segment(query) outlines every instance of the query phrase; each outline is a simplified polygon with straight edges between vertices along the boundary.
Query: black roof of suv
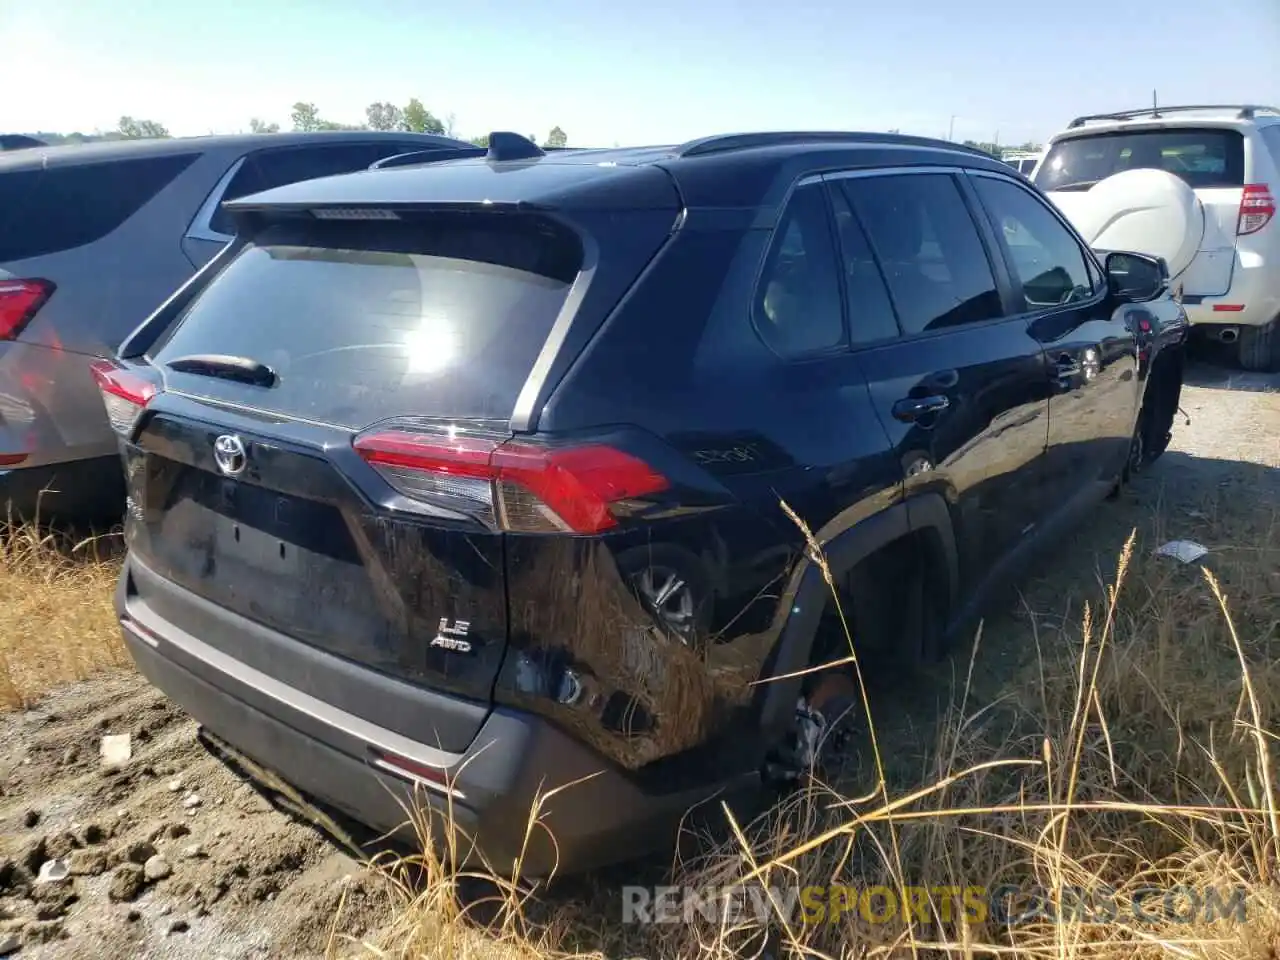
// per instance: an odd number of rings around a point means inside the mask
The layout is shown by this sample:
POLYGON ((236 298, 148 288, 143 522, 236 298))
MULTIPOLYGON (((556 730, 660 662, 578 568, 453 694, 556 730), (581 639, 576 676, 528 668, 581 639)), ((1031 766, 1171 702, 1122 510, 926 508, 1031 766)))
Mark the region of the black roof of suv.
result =
POLYGON ((517 204, 530 209, 561 209, 598 204, 638 207, 671 205, 670 193, 652 193, 655 169, 668 175, 679 191, 678 198, 686 207, 752 208, 767 204, 769 187, 795 169, 818 172, 827 167, 906 165, 943 159, 949 164, 1000 170, 1002 164, 984 151, 953 143, 908 135, 825 132, 780 132, 706 137, 680 145, 602 149, 598 148, 557 150, 509 159, 491 150, 478 156, 444 160, 425 158, 423 164, 382 170, 382 178, 336 177, 287 186, 236 201, 234 208, 325 204, 470 203, 517 204))

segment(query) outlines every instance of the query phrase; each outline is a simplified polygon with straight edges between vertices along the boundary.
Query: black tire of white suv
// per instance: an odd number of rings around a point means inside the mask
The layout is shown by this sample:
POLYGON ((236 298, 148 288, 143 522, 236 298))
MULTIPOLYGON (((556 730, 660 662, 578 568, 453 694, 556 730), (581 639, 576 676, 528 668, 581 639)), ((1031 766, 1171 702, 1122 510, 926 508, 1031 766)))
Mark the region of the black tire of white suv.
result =
POLYGON ((1245 370, 1257 372, 1269 372, 1280 371, 1280 318, 1276 318, 1265 324, 1258 326, 1241 327, 1239 335, 1238 350, 1239 363, 1245 370))

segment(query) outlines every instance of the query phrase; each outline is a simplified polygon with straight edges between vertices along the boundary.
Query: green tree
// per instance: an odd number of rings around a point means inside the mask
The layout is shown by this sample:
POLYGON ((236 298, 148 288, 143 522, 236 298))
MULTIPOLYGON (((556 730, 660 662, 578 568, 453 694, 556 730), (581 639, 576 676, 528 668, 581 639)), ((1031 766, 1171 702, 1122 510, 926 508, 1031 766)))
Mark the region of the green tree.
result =
POLYGON ((171 134, 163 125, 155 121, 134 118, 126 115, 121 117, 118 126, 119 134, 126 139, 159 138, 168 138, 171 134))
POLYGON ((294 131, 303 132, 310 132, 325 129, 325 122, 321 119, 317 106, 313 103, 299 101, 294 104, 291 110, 291 119, 294 131))
POLYGON ((424 106, 418 98, 412 98, 402 111, 403 119, 403 129, 410 132, 442 135, 445 131, 444 124, 429 111, 424 106))
POLYGON ((544 143, 545 147, 562 148, 567 146, 568 136, 559 126, 555 126, 550 131, 544 143))
POLYGON ((487 134, 471 137, 469 142, 476 146, 485 148, 487 149, 489 145, 489 135, 487 134))
POLYGON ((280 130, 279 124, 274 122, 270 123, 264 121, 259 118, 255 117, 250 119, 249 127, 251 132, 257 134, 269 134, 278 133, 280 130))
POLYGON ((368 129, 383 131, 389 131, 405 129, 405 122, 404 111, 390 102, 376 102, 371 104, 365 109, 368 129))

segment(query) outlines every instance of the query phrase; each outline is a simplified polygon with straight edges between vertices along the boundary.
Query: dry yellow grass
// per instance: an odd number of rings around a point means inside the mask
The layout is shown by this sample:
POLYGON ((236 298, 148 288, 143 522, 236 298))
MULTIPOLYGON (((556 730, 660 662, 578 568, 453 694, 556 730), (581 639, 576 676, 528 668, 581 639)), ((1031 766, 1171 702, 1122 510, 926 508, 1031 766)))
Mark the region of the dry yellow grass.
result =
MULTIPOLYGON (((862 779, 840 791, 818 784, 752 823, 733 824, 734 842, 678 867, 659 882, 707 888, 828 886, 949 888, 1014 886, 1044 891, 1050 904, 1070 904, 1073 889, 1114 892, 1118 916, 1067 914, 1058 922, 1000 923, 990 916, 966 923, 943 914, 943 896, 931 901, 927 922, 899 917, 871 924, 854 908, 835 922, 802 922, 794 912, 727 924, 697 917, 680 926, 622 927, 618 891, 601 889, 587 907, 546 891, 533 898, 512 884, 500 885, 485 930, 469 919, 454 895, 465 879, 443 867, 436 854, 378 867, 392 877, 402 905, 395 923, 362 949, 382 956, 498 960, 631 956, 683 958, 786 957, 1010 957, 1022 960, 1144 960, 1152 958, 1272 960, 1280 955, 1280 820, 1273 755, 1280 692, 1280 529, 1274 516, 1259 526, 1255 519, 1228 530, 1203 568, 1151 555, 1166 533, 1160 516, 1124 541, 1117 565, 1069 619, 1076 598, 1064 586, 1061 610, 1034 612, 1023 623, 1026 657, 992 685, 981 635, 968 656, 957 659, 954 692, 918 780, 885 774, 884 757, 902 746, 880 741, 869 721, 862 779), (1128 908, 1141 887, 1216 889, 1226 902, 1234 888, 1245 888, 1246 923, 1232 917, 1146 920, 1128 908)), ((1174 909, 1187 910, 1186 894, 1174 894, 1174 909)))
MULTIPOLYGON (((1280 802, 1273 757, 1280 703, 1280 520, 1253 507, 1228 517, 1209 504, 1204 538, 1216 547, 1202 567, 1151 556, 1157 542, 1187 532, 1165 511, 1116 544, 1119 562, 1092 586, 1062 581, 1055 603, 1029 609, 1020 622, 994 627, 952 663, 951 695, 924 748, 904 743, 877 691, 870 693, 862 764, 840 790, 817 784, 756 821, 734 825, 735 841, 679 866, 656 882, 700 886, 988 887, 1042 888, 1058 903, 1071 888, 1111 887, 1122 904, 1139 886, 1246 888, 1248 921, 1140 922, 1128 916, 1005 924, 948 920, 934 901, 929 921, 868 923, 853 909, 835 923, 801 923, 793 917, 646 928, 620 924, 619 882, 655 882, 620 870, 567 894, 498 883, 482 925, 456 894, 471 881, 446 867, 436 852, 372 867, 387 877, 400 906, 392 923, 364 943, 345 936, 342 909, 334 918, 331 953, 471 960, 545 960, 562 957, 726 958, 759 956, 766 943, 771 957, 1011 957, 1020 960, 1137 960, 1190 957, 1205 960, 1273 960, 1280 955, 1280 802)), ((26 530, 10 530, 0 542, 0 705, 26 705, 52 686, 127 662, 110 605, 116 562, 26 530)))
POLYGON ((112 590, 119 567, 102 540, 69 541, 64 537, 30 526, 0 525, 0 709, 24 708, 52 688, 129 662, 112 607, 112 590))

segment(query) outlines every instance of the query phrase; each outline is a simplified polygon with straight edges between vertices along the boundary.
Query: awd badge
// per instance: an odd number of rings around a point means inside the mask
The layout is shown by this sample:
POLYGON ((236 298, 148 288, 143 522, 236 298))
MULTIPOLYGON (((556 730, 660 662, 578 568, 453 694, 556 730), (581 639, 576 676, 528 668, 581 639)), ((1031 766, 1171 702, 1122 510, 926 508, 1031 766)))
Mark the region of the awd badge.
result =
POLYGON ((446 617, 442 617, 439 622, 437 636, 430 641, 430 646, 454 652, 469 653, 473 650, 473 645, 467 638, 470 626, 468 621, 458 620, 451 621, 446 617))

